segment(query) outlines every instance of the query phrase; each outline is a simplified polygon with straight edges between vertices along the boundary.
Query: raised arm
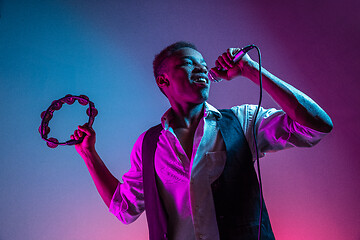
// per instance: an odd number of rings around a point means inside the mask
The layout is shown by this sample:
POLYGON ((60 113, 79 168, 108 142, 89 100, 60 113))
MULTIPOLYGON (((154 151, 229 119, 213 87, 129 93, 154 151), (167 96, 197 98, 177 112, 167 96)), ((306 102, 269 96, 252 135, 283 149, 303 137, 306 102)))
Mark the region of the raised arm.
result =
MULTIPOLYGON (((321 132, 330 132, 333 127, 332 121, 326 112, 316 103, 309 97, 299 90, 270 73, 266 69, 262 68, 262 77, 263 87, 269 94, 281 107, 291 119, 305 126, 321 132)), ((247 54, 238 63, 234 63, 232 60, 233 53, 237 50, 234 48, 230 48, 225 53, 220 56, 216 62, 216 66, 221 66, 225 71, 218 70, 217 68, 210 69, 219 77, 226 80, 231 80, 236 77, 241 75, 249 79, 259 85, 259 64, 251 59, 247 54)))
POLYGON ((87 167, 92 178, 99 193, 106 205, 109 207, 113 195, 116 189, 119 182, 111 173, 106 166, 98 154, 95 149, 96 136, 95 131, 86 124, 78 127, 78 128, 70 138, 78 140, 81 136, 85 135, 84 140, 79 144, 75 145, 76 150, 80 155, 83 159, 87 167))

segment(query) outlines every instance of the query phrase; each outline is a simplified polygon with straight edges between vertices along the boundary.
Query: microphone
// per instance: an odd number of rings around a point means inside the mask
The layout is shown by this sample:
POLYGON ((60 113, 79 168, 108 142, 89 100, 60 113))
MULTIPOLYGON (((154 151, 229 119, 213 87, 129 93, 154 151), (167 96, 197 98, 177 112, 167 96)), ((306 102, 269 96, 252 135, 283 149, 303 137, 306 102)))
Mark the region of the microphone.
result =
MULTIPOLYGON (((239 51, 234 57, 232 61, 235 63, 236 63, 241 60, 242 57, 248 52, 256 46, 254 45, 249 45, 245 47, 240 49, 239 51)), ((222 81, 222 79, 218 77, 210 70, 208 74, 209 79, 213 82, 218 82, 222 81)), ((218 70, 224 70, 219 65, 218 70)))

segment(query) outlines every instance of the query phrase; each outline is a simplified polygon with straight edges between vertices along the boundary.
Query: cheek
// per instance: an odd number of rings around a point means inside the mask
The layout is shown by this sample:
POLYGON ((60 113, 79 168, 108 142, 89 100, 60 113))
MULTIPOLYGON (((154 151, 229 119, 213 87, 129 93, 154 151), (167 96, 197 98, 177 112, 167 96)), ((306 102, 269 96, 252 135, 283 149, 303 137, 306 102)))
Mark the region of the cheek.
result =
POLYGON ((173 76, 175 77, 173 78, 182 79, 189 79, 190 77, 190 72, 186 71, 186 69, 181 69, 177 71, 176 71, 173 76))
POLYGON ((190 75, 185 72, 178 72, 172 76, 172 81, 174 85, 180 88, 182 88, 190 85, 190 75))

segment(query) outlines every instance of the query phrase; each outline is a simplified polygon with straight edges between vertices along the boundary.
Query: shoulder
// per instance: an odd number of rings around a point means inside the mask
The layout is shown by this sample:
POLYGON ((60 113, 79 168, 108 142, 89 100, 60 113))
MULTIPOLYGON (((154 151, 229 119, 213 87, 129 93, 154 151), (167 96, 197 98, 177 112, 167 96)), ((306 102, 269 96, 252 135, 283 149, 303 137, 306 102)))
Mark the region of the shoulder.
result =
MULTIPOLYGON (((244 105, 236 106, 232 107, 231 109, 237 117, 238 117, 240 121, 245 121, 247 120, 251 122, 255 116, 257 108, 257 105, 247 104, 242 104, 244 105)), ((267 108, 260 107, 259 110, 258 117, 257 115, 257 120, 267 118, 274 115, 283 115, 285 114, 283 110, 279 110, 274 108, 265 109, 267 108)))
POLYGON ((251 121, 254 114, 256 110, 257 105, 246 104, 242 104, 244 105, 235 106, 231 108, 230 108, 238 119, 243 128, 245 128, 245 130, 251 121))
MULTIPOLYGON (((257 105, 247 104, 242 104, 244 105, 236 106, 232 107, 231 109, 234 113, 238 119, 245 133, 250 132, 254 124, 255 116, 257 108, 257 105)), ((285 114, 283 110, 280 110, 273 108, 266 109, 260 106, 258 114, 256 118, 256 127, 259 127, 259 123, 260 124, 266 119, 271 119, 275 117, 283 117, 285 114)))
MULTIPOLYGON (((250 104, 242 104, 244 105, 235 106, 230 109, 237 115, 254 115, 257 109, 258 105, 250 104)), ((269 108, 267 109, 260 106, 259 113, 260 114, 265 114, 263 113, 271 114, 275 112, 282 112, 282 110, 280 110, 273 108, 269 108)))
POLYGON ((145 134, 143 135, 155 134, 159 134, 162 130, 163 129, 162 124, 157 124, 159 125, 156 125, 150 128, 142 134, 145 134))
POLYGON ((147 130, 142 133, 141 134, 136 141, 133 149, 141 149, 144 141, 147 141, 148 138, 152 136, 158 136, 158 134, 160 134, 163 128, 161 125, 162 124, 159 124, 152 127, 151 127, 147 130))
POLYGON ((242 104, 244 105, 234 106, 231 109, 237 117, 246 117, 251 116, 255 113, 257 106, 258 105, 246 104, 242 104))

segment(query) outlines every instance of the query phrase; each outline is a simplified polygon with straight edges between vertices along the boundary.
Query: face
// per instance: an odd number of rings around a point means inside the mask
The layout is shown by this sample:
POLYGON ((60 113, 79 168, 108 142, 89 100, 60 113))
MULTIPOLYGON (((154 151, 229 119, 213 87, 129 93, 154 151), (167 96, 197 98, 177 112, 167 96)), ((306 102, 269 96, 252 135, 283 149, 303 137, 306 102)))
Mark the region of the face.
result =
POLYGON ((210 82, 207 75, 208 73, 208 69, 205 61, 199 52, 191 48, 183 48, 178 50, 170 57, 164 61, 165 67, 162 75, 165 84, 161 85, 158 80, 159 87, 163 89, 170 102, 175 101, 181 103, 192 103, 197 104, 202 103, 207 100, 208 96, 209 96, 210 82))

